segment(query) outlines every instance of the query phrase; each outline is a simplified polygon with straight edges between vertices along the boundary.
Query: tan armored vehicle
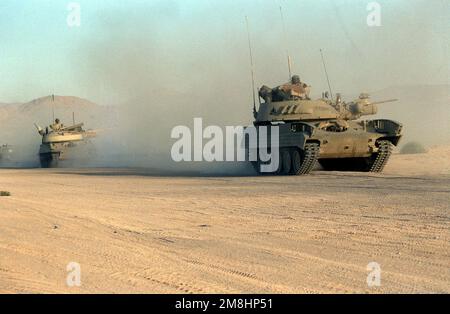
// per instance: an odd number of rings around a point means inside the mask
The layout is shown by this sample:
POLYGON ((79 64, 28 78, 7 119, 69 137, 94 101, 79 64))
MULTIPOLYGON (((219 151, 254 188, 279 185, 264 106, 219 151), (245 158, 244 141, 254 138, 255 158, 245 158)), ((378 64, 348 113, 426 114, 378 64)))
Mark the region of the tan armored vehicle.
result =
POLYGON ((12 161, 12 155, 14 152, 13 147, 9 145, 5 144, 0 146, 0 164, 4 162, 8 162, 12 161))
POLYGON ((90 139, 96 136, 95 131, 85 131, 83 128, 84 123, 76 124, 69 126, 65 126, 60 123, 59 119, 55 119, 55 123, 44 129, 35 124, 39 134, 42 136, 42 143, 39 150, 40 163, 42 168, 49 168, 58 166, 59 161, 65 160, 71 157, 76 158, 74 155, 80 151, 86 152, 86 148, 89 150, 90 139))
MULTIPOLYGON (((381 172, 388 161, 393 149, 398 143, 402 135, 402 125, 397 122, 383 119, 365 120, 361 117, 377 114, 377 104, 395 101, 391 100, 375 102, 371 101, 368 94, 361 94, 358 99, 350 102, 343 102, 339 94, 334 100, 329 99, 328 93, 324 93, 321 99, 311 100, 309 96, 309 86, 300 82, 298 77, 294 76, 292 82, 273 89, 263 86, 258 93, 263 100, 258 111, 254 110, 255 118, 254 124, 259 133, 261 126, 270 126, 277 125, 279 129, 279 168, 272 174, 295 175, 302 175, 311 172, 317 161, 326 170, 376 172, 381 172)), ((261 172, 261 162, 258 156, 258 161, 252 162, 257 171, 261 172)), ((257 154, 258 146, 248 146, 249 150, 257 154)))

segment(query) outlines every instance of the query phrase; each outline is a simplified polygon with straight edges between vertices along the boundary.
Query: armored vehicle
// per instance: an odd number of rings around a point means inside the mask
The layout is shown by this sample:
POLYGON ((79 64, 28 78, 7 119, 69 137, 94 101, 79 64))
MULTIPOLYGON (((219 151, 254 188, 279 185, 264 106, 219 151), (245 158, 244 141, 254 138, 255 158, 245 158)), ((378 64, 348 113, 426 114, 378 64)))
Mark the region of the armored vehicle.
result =
MULTIPOLYGON (((302 175, 310 173, 318 162, 326 170, 373 172, 381 172, 388 161, 393 149, 398 143, 402 135, 402 125, 395 121, 383 119, 363 120, 363 116, 373 115, 377 114, 377 104, 395 101, 391 100, 372 102, 368 94, 361 94, 358 99, 348 102, 343 102, 339 93, 335 99, 330 99, 328 93, 323 93, 322 98, 312 101, 309 96, 309 86, 298 81, 298 77, 293 77, 292 82, 273 89, 263 86, 259 91, 259 95, 263 100, 257 112, 254 107, 255 125, 258 135, 263 126, 270 135, 270 128, 266 126, 277 126, 279 134, 279 167, 271 174, 294 175, 302 175)), ((260 146, 266 144, 256 143, 247 145, 248 152, 259 158, 251 163, 259 173, 263 173, 261 166, 264 162, 260 158, 258 153, 260 146)), ((274 149, 267 144, 268 151, 274 149)))
POLYGON ((12 161, 12 155, 14 151, 12 146, 10 145, 5 144, 0 146, 0 164, 4 162, 8 162, 12 161))
POLYGON ((84 124, 80 123, 65 127, 64 125, 60 124, 58 119, 56 119, 55 123, 44 129, 35 124, 39 134, 42 136, 42 143, 39 150, 40 163, 42 168, 48 168, 57 167, 60 161, 68 159, 69 156, 77 154, 80 151, 86 152, 85 146, 90 146, 90 139, 96 136, 95 131, 87 131, 83 129, 84 124))

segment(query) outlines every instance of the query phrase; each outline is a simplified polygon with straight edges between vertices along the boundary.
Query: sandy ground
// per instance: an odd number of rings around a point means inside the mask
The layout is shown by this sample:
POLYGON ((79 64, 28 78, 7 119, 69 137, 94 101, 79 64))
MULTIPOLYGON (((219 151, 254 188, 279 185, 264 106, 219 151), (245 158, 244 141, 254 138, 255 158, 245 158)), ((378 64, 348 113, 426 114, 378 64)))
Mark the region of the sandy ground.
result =
POLYGON ((319 293, 450 292, 450 149, 444 146, 423 155, 394 156, 384 174, 330 173, 318 171, 306 177, 163 177, 140 170, 83 169, 61 170, 0 170, 0 189, 10 191, 13 196, 0 198, 0 292, 13 293, 120 293, 319 293), (68 287, 66 283, 66 265, 75 261, 81 265, 81 287, 68 287), (369 262, 377 262, 381 267, 381 286, 369 288, 366 281, 369 272, 366 268, 369 262))

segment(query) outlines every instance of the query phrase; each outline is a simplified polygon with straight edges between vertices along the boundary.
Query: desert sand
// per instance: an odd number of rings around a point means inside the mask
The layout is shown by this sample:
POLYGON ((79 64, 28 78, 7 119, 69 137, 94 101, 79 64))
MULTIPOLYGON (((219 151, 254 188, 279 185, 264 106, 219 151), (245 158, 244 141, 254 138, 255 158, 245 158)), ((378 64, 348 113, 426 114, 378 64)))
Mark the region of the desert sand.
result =
POLYGON ((390 293, 450 293, 450 174, 449 147, 439 147, 421 155, 394 155, 384 174, 349 173, 316 171, 306 177, 208 176, 166 176, 143 169, 0 169, 0 189, 10 191, 12 196, 0 198, 0 292, 9 293, 390 293), (67 264, 76 261, 81 267, 81 287, 70 287, 66 285, 67 264), (366 268, 371 261, 381 266, 381 286, 369 288, 366 281, 369 272, 366 268))

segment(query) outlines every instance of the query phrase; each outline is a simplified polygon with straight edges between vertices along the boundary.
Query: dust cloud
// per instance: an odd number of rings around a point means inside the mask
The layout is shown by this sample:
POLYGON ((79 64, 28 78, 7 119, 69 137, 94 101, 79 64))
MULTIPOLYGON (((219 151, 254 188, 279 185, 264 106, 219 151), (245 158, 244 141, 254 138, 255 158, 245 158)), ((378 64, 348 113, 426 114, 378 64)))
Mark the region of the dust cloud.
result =
MULTIPOLYGON (((251 125, 251 86, 247 36, 242 12, 234 12, 239 19, 228 20, 206 9, 205 21, 194 21, 193 17, 183 11, 176 2, 169 1, 138 7, 134 10, 106 11, 98 14, 97 37, 85 41, 79 50, 78 60, 85 60, 79 64, 81 79, 97 92, 101 103, 114 104, 117 109, 116 127, 108 132, 109 140, 98 149, 115 158, 111 158, 110 165, 170 168, 175 166, 170 157, 170 149, 175 140, 170 138, 170 130, 176 125, 186 125, 192 128, 193 117, 202 117, 205 125, 251 125), (220 22, 212 22, 216 16, 220 22)), ((326 87, 319 55, 312 56, 312 52, 325 45, 331 53, 329 70, 337 88, 347 87, 342 91, 349 101, 361 92, 370 92, 375 100, 399 98, 399 102, 380 106, 380 116, 404 122, 405 138, 402 143, 412 140, 418 141, 427 146, 450 143, 450 126, 448 120, 450 113, 448 85, 429 85, 425 84, 393 86, 396 77, 405 70, 404 66, 394 65, 392 57, 384 57, 374 51, 361 57, 361 51, 354 59, 353 67, 338 75, 341 63, 335 60, 341 55, 332 53, 337 48, 311 38, 311 46, 298 47, 298 42, 289 48, 297 50, 293 54, 299 61, 294 69, 310 75, 304 80, 317 84, 313 90, 313 97, 317 97, 326 87), (364 83, 365 89, 361 90, 361 80, 355 85, 355 80, 363 74, 357 68, 360 61, 365 63, 361 71, 367 71, 372 63, 373 69, 365 74, 364 83), (375 70, 384 62, 392 66, 390 73, 385 73, 385 83, 375 70), (311 62, 297 57, 304 52, 311 62)), ((269 16, 275 28, 270 31, 259 26, 252 34, 256 63, 257 84, 275 85, 287 80, 286 66, 283 62, 285 49, 290 46, 283 42, 279 17, 269 16)), ((203 169, 220 169, 216 163, 176 164, 176 166, 190 168, 195 165, 203 169)), ((354 37, 359 46, 365 41, 359 35, 354 37)), ((298 37, 299 30, 289 29, 291 35, 298 37)), ((399 29, 398 34, 407 34, 407 29, 399 29)), ((339 43, 339 47, 349 45, 344 41, 339 43)), ((391 45, 388 39, 384 39, 386 45, 391 45)))
MULTIPOLYGON (((74 77, 73 95, 79 95, 109 109, 92 114, 87 107, 67 109, 67 117, 73 110, 78 112, 89 128, 102 129, 95 142, 97 157, 89 166, 140 167, 234 173, 241 174, 246 166, 235 163, 174 163, 169 153, 175 140, 170 138, 171 129, 180 124, 192 128, 194 117, 201 117, 205 126, 250 125, 252 121, 252 91, 248 45, 244 16, 249 14, 257 87, 265 84, 273 86, 287 81, 286 49, 290 51, 293 61, 293 71, 313 87, 312 96, 317 99, 327 87, 319 52, 320 48, 324 49, 333 90, 343 93, 345 101, 355 98, 362 92, 370 92, 375 100, 399 98, 400 102, 381 105, 378 117, 393 119, 404 123, 405 139, 401 142, 417 141, 427 146, 450 144, 450 113, 448 45, 445 14, 434 17, 438 3, 423 11, 420 3, 403 7, 401 16, 391 16, 398 8, 386 6, 383 28, 369 29, 365 23, 366 6, 358 4, 350 12, 345 4, 330 6, 313 1, 302 3, 286 1, 285 6, 288 43, 283 35, 277 2, 254 9, 254 3, 243 1, 239 3, 205 2, 194 8, 176 1, 158 1, 152 3, 133 3, 132 8, 107 8, 95 12, 95 17, 82 25, 92 32, 81 34, 76 49, 70 52, 68 70, 74 77), (415 21, 416 28, 412 28, 408 16, 421 12, 415 21), (323 21, 340 27, 324 26, 323 21)), ((37 120, 34 112, 21 126, 16 122, 1 125, 16 130, 7 134, 19 134, 30 153, 36 154, 40 141, 31 124, 37 120)), ((42 119, 41 124, 49 123, 49 108, 45 108, 46 119, 42 119)), ((17 135, 1 141, 18 142, 17 135)))
POLYGON ((249 125, 252 121, 252 110, 249 59, 245 41, 240 38, 227 60, 232 60, 233 64, 225 64, 222 60, 226 53, 226 42, 220 54, 215 50, 221 49, 211 42, 214 34, 182 32, 183 22, 176 8, 170 3, 128 12, 106 12, 100 15, 101 27, 99 38, 93 42, 89 40, 80 47, 81 54, 77 60, 85 60, 81 80, 89 80, 89 85, 102 90, 102 101, 116 108, 117 114, 111 128, 97 140, 97 150, 103 154, 103 161, 106 166, 126 166, 149 167, 168 169, 196 169, 204 171, 241 171, 244 166, 231 163, 181 163, 173 162, 170 155, 171 147, 176 140, 170 137, 171 131, 175 126, 186 125, 193 131, 193 119, 198 117, 203 119, 203 126, 216 125, 223 127, 227 125, 249 125), (178 37, 166 38, 172 26, 178 28, 178 37), (174 25, 169 22, 175 20, 174 25))

